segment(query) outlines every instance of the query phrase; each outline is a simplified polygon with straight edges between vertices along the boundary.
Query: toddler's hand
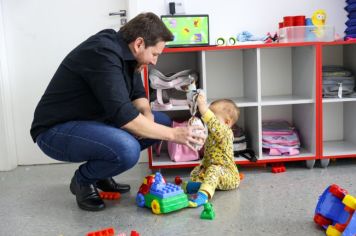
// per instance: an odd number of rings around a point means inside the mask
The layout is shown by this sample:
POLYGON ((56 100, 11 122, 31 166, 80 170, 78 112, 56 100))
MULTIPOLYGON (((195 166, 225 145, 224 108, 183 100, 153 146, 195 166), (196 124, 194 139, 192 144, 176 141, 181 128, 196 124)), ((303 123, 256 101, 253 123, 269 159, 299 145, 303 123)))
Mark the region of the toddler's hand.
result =
POLYGON ((199 109, 200 114, 202 115, 206 112, 208 108, 205 94, 204 92, 200 91, 198 96, 196 100, 197 104, 197 105, 199 109))
POLYGON ((206 97, 204 93, 205 92, 200 91, 198 95, 197 100, 198 106, 206 104, 206 97))

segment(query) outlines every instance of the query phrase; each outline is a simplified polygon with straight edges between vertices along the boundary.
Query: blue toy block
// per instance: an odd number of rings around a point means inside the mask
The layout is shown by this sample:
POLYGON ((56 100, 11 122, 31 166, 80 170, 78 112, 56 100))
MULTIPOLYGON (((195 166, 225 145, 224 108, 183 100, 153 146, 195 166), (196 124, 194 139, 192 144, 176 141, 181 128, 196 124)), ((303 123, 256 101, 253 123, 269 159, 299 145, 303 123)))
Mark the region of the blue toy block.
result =
POLYGON ((353 216, 350 221, 348 225, 345 229, 342 235, 343 236, 355 236, 356 234, 356 215, 354 212, 353 216))
POLYGON ((164 185, 161 184, 157 185, 154 184, 151 186, 150 193, 159 197, 164 198, 175 196, 180 194, 184 193, 182 189, 179 186, 169 183, 164 185))
POLYGON ((315 211, 314 221, 323 228, 327 230, 327 235, 356 236, 356 224, 355 203, 356 199, 352 195, 347 195, 347 191, 334 184, 325 189, 320 197, 317 205, 315 211), (345 207, 348 206, 348 208, 345 207))
POLYGON ((178 186, 174 184, 170 183, 165 184, 162 176, 158 171, 155 175, 154 179, 155 179, 154 183, 152 184, 150 189, 150 193, 159 197, 164 198, 175 196, 180 194, 183 193, 183 190, 178 186))
MULTIPOLYGON (((349 213, 345 211, 344 210, 345 205, 341 202, 341 200, 334 196, 329 192, 330 187, 328 187, 320 197, 319 202, 316 208, 315 212, 316 214, 320 214, 329 219, 333 221, 338 223, 342 223, 346 222, 349 216, 349 213)), ((323 226, 323 228, 327 228, 329 226, 323 226)))

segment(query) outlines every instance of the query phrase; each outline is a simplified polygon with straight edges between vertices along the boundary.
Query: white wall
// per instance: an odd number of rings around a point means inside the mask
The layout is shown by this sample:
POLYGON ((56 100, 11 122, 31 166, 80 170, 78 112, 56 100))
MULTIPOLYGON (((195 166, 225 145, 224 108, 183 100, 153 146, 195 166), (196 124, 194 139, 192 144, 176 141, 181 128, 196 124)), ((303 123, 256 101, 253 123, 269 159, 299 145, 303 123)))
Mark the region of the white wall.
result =
POLYGON ((6 47, 4 33, 3 10, 2 3, 0 0, 0 171, 10 170, 16 167, 17 161, 15 141, 13 125, 12 103, 11 88, 10 90, 9 82, 8 69, 6 53, 6 47))
MULTIPOLYGON (((50 80, 64 56, 68 54, 72 49, 89 36, 105 28, 119 28, 120 16, 109 16, 109 12, 115 12, 126 7, 126 1, 120 0, 28 0, 24 1, 18 0, 0 0, 1 10, 0 18, 1 20, 0 45, 5 45, 6 54, 0 58, 7 65, 5 70, 1 69, 0 86, 0 99, 5 96, 0 102, 0 171, 6 164, 4 158, 10 159, 17 164, 37 164, 55 161, 45 156, 33 142, 29 134, 35 108, 50 80), (8 153, 9 145, 2 141, 10 142, 10 134, 12 135, 11 141, 16 144, 16 153, 8 153), (11 97, 12 93, 12 101, 9 101, 11 97), (9 125, 10 121, 14 125, 9 125), (8 75, 3 76, 4 72, 8 75)), ((4 54, 5 50, 1 50, 0 54, 4 54)))
MULTIPOLYGON (((305 15, 309 18, 315 10, 324 9, 327 13, 327 24, 334 25, 337 33, 343 35, 343 31, 345 30, 346 12, 343 8, 346 5, 344 0, 270 0, 266 1, 260 0, 221 0, 217 1, 197 0, 184 0, 186 14, 209 14, 210 18, 210 40, 213 44, 218 37, 225 37, 236 36, 239 32, 247 30, 256 35, 262 36, 269 32, 274 33, 278 28, 278 22, 283 20, 283 16, 294 15, 305 15)), ((137 13, 147 11, 151 11, 159 15, 168 14, 168 8, 165 0, 137 0, 137 13)))
MULTIPOLYGON (((50 76, 42 78, 32 76, 40 69, 43 73, 53 74, 61 58, 67 54, 72 47, 67 42, 81 41, 83 37, 79 38, 72 34, 68 35, 64 34, 63 22, 68 22, 68 15, 73 15, 77 19, 72 23, 78 25, 79 32, 88 32, 94 22, 84 21, 82 17, 89 15, 88 10, 76 1, 66 5, 59 0, 55 1, 30 1, 0 0, 0 170, 12 168, 16 165, 18 160, 25 160, 29 157, 43 155, 30 139, 29 130, 35 105, 48 83, 50 76), (57 35, 60 40, 55 42, 47 40, 48 35, 57 35), (30 27, 22 27, 27 20, 30 27), (50 20, 55 21, 57 25, 53 25, 50 20), (60 55, 52 51, 61 51, 60 55), (34 46, 32 42, 38 43, 34 46), (17 141, 17 149, 15 145, 17 141)), ((312 12, 320 8, 325 9, 328 14, 328 23, 334 25, 338 33, 343 33, 346 13, 343 9, 345 1, 333 0, 315 0, 311 1, 303 0, 294 1, 276 0, 265 1, 259 0, 222 0, 218 1, 196 0, 185 0, 186 14, 210 14, 211 42, 214 42, 216 37, 222 36, 226 37, 234 35, 243 30, 247 30, 257 35, 263 35, 267 32, 273 32, 277 29, 277 25, 284 15, 298 15, 303 14, 310 16, 312 12)), ((152 11, 159 15, 167 13, 166 0, 128 0, 129 19, 141 12, 152 11)), ((19 162, 26 165, 25 161, 19 162)))

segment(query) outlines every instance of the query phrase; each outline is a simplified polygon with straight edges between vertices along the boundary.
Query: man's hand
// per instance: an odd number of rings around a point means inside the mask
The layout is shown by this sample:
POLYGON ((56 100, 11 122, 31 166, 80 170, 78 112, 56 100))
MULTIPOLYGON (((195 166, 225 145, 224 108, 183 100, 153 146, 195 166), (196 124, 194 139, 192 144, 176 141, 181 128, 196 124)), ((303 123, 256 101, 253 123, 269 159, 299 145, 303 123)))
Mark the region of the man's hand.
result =
POLYGON ((174 128, 174 138, 172 141, 179 143, 184 144, 191 148, 191 149, 196 150, 194 147, 195 145, 198 146, 203 146, 205 142, 206 137, 205 128, 201 126, 190 126, 186 127, 178 127, 174 128))

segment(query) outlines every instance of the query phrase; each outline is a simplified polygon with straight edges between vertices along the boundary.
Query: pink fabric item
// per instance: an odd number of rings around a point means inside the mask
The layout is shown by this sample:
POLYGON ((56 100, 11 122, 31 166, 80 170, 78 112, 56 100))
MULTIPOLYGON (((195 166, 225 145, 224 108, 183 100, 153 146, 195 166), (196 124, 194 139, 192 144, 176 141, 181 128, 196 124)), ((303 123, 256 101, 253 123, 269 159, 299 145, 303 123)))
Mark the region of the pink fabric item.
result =
MULTIPOLYGON (((172 142, 168 141, 168 152, 171 160, 177 162, 192 161, 197 160, 199 159, 199 155, 198 151, 193 150, 187 146, 185 145, 172 142)), ((184 127, 188 126, 188 122, 186 121, 181 123, 173 121, 172 127, 184 127)))

